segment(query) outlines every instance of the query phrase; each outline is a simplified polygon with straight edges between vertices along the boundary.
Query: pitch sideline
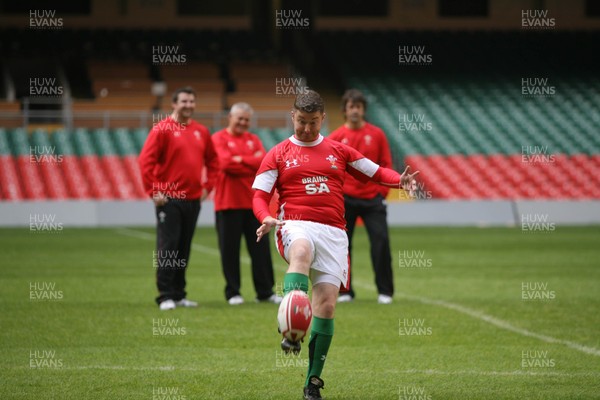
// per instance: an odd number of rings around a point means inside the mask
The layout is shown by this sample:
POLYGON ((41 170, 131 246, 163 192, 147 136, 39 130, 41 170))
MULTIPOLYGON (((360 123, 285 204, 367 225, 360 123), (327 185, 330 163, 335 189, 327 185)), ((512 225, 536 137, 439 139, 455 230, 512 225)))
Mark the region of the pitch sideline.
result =
MULTIPOLYGON (((396 295, 412 301, 419 302, 425 304, 443 307, 464 314, 491 324, 499 328, 513 332, 527 337, 531 337, 552 344, 561 344, 584 353, 596 356, 600 356, 600 350, 592 347, 586 346, 570 341, 556 338, 540 334, 521 328, 514 326, 507 322, 473 309, 461 305, 440 300, 431 299, 426 297, 412 295, 396 291, 396 295)), ((372 286, 359 281, 353 281, 353 285, 364 289, 375 290, 372 286)))
MULTIPOLYGON (((514 370, 512 371, 485 371, 469 370, 447 371, 431 369, 423 370, 414 369, 402 370, 390 370, 382 371, 388 374, 402 374, 411 375, 415 374, 426 375, 460 376, 460 375, 483 376, 532 376, 547 377, 551 376, 558 377, 600 377, 600 373, 592 371, 583 372, 529 371, 514 370)), ((131 366, 109 365, 94 365, 84 366, 66 366, 55 368, 45 368, 45 370, 91 370, 95 369, 102 370, 129 371, 167 371, 171 372, 178 371, 204 372, 213 370, 190 367, 166 366, 149 367, 151 366, 141 366, 137 367, 131 366)), ((245 369, 229 369, 224 372, 232 372, 236 373, 248 371, 245 369)), ((368 373, 372 370, 353 370, 347 372, 356 373, 368 373)), ((15 367, 7 367, 13 369, 32 369, 28 366, 17 366, 15 367)), ((341 369, 336 371, 343 372, 341 369)))

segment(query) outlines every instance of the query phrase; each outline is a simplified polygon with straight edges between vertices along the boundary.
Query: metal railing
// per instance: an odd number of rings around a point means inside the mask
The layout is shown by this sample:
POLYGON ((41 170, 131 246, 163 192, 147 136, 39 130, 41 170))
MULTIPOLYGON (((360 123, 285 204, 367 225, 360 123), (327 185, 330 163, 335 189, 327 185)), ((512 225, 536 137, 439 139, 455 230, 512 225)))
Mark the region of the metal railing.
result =
MULTIPOLYGON (((112 110, 86 111, 73 112, 73 104, 71 100, 66 98, 57 98, 38 97, 22 99, 22 109, 18 112, 0 111, 0 127, 22 127, 27 128, 32 125, 58 125, 68 129, 73 129, 79 127, 87 127, 111 129, 124 127, 149 129, 157 122, 165 118, 169 113, 162 111, 142 110, 120 110, 116 107, 112 110), (31 105, 57 105, 59 109, 53 110, 46 109, 42 110, 36 109, 31 105)), ((253 116, 250 128, 277 127, 281 128, 292 129, 292 124, 289 112, 283 111, 256 111, 253 116)), ((200 111, 194 113, 194 119, 204 124, 212 131, 226 127, 228 120, 228 111, 212 112, 204 112, 200 111)))

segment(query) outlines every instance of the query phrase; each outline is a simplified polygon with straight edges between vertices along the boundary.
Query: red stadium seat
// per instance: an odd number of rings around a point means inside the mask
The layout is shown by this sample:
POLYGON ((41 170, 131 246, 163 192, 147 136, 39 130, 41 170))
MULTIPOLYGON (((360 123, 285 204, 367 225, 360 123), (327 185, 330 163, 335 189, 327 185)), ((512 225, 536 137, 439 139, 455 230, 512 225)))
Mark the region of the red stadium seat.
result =
POLYGON ((523 162, 521 155, 496 155, 491 156, 477 155, 466 156, 460 155, 445 156, 435 155, 427 157, 410 156, 405 159, 422 170, 419 181, 423 182, 436 198, 452 199, 457 198, 476 199, 567 199, 600 198, 600 156, 589 156, 581 154, 572 156, 556 155, 553 162, 523 162))
POLYGON ((80 199, 88 199, 92 197, 90 191, 87 179, 85 177, 79 160, 77 156, 66 155, 63 160, 63 172, 65 177, 65 181, 69 191, 71 198, 80 199))
POLYGON ((40 164, 41 174, 47 190, 48 198, 53 199, 67 199, 69 195, 65 180, 63 175, 61 166, 62 160, 61 162, 49 163, 44 162, 40 164))
POLYGON ((110 199, 115 197, 110 184, 102 167, 98 157, 94 155, 89 156, 84 156, 79 159, 84 173, 84 175, 90 184, 90 191, 94 198, 99 199, 110 199))
POLYGON ((134 185, 126 172, 120 158, 115 155, 106 156, 100 157, 99 161, 112 187, 112 193, 119 199, 136 199, 134 185))
POLYGON ((3 165, 0 169, 0 195, 2 199, 16 201, 23 200, 24 197, 15 165, 16 163, 14 159, 11 155, 0 156, 0 165, 3 165))
POLYGON ((20 174, 21 181, 23 185, 24 196, 26 199, 39 200, 47 199, 45 192, 45 186, 39 170, 39 164, 35 162, 31 162, 29 155, 20 155, 17 159, 18 170, 20 174))
POLYGON ((128 176, 128 178, 133 185, 133 192, 134 198, 144 199, 148 197, 145 192, 142 181, 141 175, 137 161, 137 156, 133 155, 129 155, 122 158, 123 164, 128 176))

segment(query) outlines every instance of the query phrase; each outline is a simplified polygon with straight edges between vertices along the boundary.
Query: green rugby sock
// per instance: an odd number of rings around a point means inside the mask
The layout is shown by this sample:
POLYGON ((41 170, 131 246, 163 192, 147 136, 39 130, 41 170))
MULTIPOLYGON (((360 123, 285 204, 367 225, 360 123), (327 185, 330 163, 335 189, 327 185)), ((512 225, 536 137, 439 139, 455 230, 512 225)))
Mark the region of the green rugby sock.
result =
POLYGON ((334 331, 334 319, 326 319, 313 316, 311 332, 309 344, 309 363, 305 386, 308 385, 310 377, 315 376, 320 377, 323 369, 329 347, 331 343, 334 331))
POLYGON ((284 295, 293 290, 301 290, 307 293, 308 291, 308 276, 300 273, 287 273, 284 277, 283 290, 284 295))

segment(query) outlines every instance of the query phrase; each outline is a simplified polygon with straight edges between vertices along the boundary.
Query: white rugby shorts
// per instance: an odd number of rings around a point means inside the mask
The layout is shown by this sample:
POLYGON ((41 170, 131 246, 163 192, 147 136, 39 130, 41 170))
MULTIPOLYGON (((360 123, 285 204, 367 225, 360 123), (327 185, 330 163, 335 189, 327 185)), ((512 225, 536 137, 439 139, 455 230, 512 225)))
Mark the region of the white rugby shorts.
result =
POLYGON ((281 256, 287 261, 290 246, 296 239, 306 239, 310 244, 313 255, 313 261, 310 268, 310 276, 313 286, 319 283, 329 283, 338 287, 342 286, 347 287, 349 278, 349 267, 348 240, 346 232, 339 228, 310 221, 286 220, 285 225, 278 227, 274 236, 275 244, 281 256))

